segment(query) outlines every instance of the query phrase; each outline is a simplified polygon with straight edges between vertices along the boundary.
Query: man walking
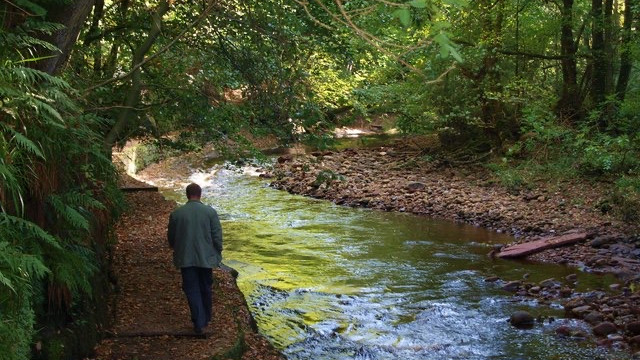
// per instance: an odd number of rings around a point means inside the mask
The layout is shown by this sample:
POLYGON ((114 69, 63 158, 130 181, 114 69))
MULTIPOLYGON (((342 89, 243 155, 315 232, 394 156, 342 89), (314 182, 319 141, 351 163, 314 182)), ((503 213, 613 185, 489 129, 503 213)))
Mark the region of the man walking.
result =
POLYGON ((169 219, 168 230, 168 238, 169 244, 173 250, 173 261, 175 266, 181 269, 182 279, 182 288, 187 298, 195 333, 202 334, 203 330, 211 320, 212 312, 212 290, 213 278, 212 269, 220 266, 222 249, 222 231, 217 212, 211 207, 204 204, 200 201, 202 191, 199 185, 191 183, 186 188, 187 203, 172 212, 169 219))

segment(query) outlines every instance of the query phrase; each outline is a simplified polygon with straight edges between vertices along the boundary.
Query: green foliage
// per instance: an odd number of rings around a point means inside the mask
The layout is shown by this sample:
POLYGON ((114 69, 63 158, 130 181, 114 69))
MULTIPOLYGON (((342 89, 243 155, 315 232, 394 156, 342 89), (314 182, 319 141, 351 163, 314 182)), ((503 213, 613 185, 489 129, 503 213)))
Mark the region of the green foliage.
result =
MULTIPOLYGON (((26 66, 39 59, 33 56, 40 49, 55 50, 54 46, 41 40, 42 34, 49 34, 63 27, 31 17, 8 30, 0 27, 0 152, 0 346, 4 359, 29 359, 36 324, 38 309, 58 306, 62 309, 71 309, 76 300, 91 293, 91 280, 99 263, 94 255, 91 231, 101 221, 95 216, 111 208, 117 208, 118 195, 111 192, 112 199, 105 200, 102 194, 105 190, 115 188, 116 173, 110 161, 100 150, 101 136, 96 130, 101 127, 101 119, 82 114, 78 105, 72 98, 77 95, 70 85, 62 79, 26 66), (42 290, 45 286, 61 288, 62 297, 47 299, 42 290), (46 303, 63 299, 65 303, 46 303)), ((23 8, 38 14, 38 7, 33 2, 22 0, 15 3, 23 8)))
POLYGON ((581 170, 587 174, 591 174, 604 175, 622 173, 633 173, 640 169, 640 163, 637 156, 640 152, 637 141, 632 140, 628 135, 615 136, 611 136, 604 134, 592 139, 579 138, 575 145, 577 150, 582 149, 583 155, 579 165, 581 170))
POLYGON ((528 181, 522 170, 508 166, 504 160, 502 163, 493 163, 487 164, 487 168, 493 171, 502 186, 507 189, 510 193, 515 194, 519 194, 521 190, 525 190, 528 186, 528 181))
POLYGON ((640 178, 636 177, 623 176, 616 181, 611 201, 614 205, 614 210, 625 222, 638 224, 640 221, 640 178))
POLYGON ((345 179, 343 175, 334 172, 330 170, 321 170, 317 175, 314 181, 313 185, 317 188, 321 187, 323 184, 328 189, 334 181, 344 181, 345 179))

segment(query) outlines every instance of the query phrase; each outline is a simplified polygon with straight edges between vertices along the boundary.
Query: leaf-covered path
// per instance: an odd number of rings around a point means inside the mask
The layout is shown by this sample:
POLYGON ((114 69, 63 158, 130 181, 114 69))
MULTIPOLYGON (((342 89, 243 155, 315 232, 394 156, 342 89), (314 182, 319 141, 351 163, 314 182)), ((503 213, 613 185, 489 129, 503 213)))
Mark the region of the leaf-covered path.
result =
POLYGON ((205 329, 206 339, 193 336, 188 307, 181 289, 180 272, 173 266, 166 238, 166 223, 170 212, 175 208, 175 204, 164 199, 158 192, 132 192, 126 196, 129 208, 116 226, 117 243, 113 255, 113 267, 117 281, 117 289, 112 310, 114 321, 112 328, 108 331, 109 336, 96 347, 95 359, 281 359, 280 354, 257 332, 244 298, 233 277, 228 271, 215 270, 213 322, 205 329))

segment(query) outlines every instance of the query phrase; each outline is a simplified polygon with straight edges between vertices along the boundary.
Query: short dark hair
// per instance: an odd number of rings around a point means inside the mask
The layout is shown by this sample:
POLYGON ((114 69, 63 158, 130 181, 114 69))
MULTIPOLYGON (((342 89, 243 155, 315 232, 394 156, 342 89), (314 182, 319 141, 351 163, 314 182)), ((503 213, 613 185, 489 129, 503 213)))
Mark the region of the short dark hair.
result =
POLYGON ((186 195, 188 199, 195 198, 200 198, 201 196, 202 191, 201 187, 198 184, 194 183, 190 183, 186 188, 186 195))

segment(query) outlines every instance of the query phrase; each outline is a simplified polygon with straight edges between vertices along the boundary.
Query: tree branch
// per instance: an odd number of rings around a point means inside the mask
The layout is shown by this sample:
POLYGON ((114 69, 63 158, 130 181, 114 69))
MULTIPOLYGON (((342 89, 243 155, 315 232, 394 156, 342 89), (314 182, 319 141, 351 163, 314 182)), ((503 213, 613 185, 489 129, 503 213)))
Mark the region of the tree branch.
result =
POLYGON ((214 7, 214 0, 208 0, 208 7, 201 13, 199 17, 185 27, 186 28, 170 41, 170 42, 155 53, 136 64, 126 73, 118 77, 107 79, 95 85, 89 87, 84 90, 83 95, 86 97, 89 93, 97 88, 104 86, 113 82, 124 80, 131 76, 141 67, 150 61, 153 60, 168 50, 190 30, 206 17, 214 7))

